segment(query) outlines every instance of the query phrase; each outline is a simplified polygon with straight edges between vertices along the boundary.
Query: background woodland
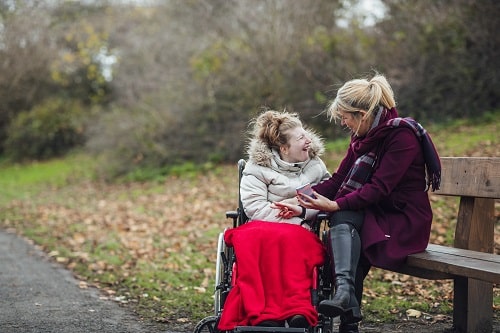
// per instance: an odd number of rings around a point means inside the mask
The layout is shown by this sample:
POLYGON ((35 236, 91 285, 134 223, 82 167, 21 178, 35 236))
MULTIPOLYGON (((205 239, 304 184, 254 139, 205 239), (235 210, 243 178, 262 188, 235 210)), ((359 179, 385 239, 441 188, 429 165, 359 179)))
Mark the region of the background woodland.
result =
POLYGON ((424 125, 471 117, 498 110, 500 98, 500 19, 500 2, 495 0, 406 1, 402 0, 371 1, 376 10, 366 11, 349 0, 262 0, 248 1, 206 0, 172 0, 129 3, 122 1, 82 1, 0 0, 0 155, 10 161, 41 160, 64 155, 75 149, 83 150, 99 160, 99 172, 106 180, 130 174, 140 170, 155 170, 165 174, 178 164, 209 165, 224 162, 233 163, 242 157, 248 121, 264 108, 283 109, 300 113, 304 121, 330 140, 347 135, 340 127, 329 123, 323 111, 342 83, 351 78, 371 75, 376 72, 385 74, 394 88, 401 115, 414 117, 424 125))

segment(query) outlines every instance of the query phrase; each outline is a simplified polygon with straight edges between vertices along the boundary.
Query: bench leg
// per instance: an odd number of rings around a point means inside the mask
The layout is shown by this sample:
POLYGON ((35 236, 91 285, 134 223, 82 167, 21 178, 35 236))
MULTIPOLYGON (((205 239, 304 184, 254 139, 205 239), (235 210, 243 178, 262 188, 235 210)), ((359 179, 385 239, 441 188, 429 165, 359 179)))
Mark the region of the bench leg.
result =
POLYGON ((453 318, 455 331, 462 333, 491 333, 493 330, 493 287, 491 283, 459 277, 454 280, 454 298, 453 305, 454 309, 453 318))

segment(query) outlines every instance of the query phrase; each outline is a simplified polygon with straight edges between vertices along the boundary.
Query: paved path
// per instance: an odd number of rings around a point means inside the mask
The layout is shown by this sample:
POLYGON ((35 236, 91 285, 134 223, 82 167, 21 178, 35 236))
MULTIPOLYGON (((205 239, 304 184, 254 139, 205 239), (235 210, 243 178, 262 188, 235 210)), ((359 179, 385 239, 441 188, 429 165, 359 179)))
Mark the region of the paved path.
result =
POLYGON ((151 333, 164 332, 170 332, 164 325, 153 323, 143 323, 131 312, 112 301, 99 298, 99 291, 94 288, 82 289, 78 287, 78 281, 66 270, 48 260, 46 256, 26 241, 10 233, 0 230, 0 333, 54 333, 58 332, 79 333, 91 333, 96 332, 105 333, 132 332, 136 333, 147 332, 151 333))

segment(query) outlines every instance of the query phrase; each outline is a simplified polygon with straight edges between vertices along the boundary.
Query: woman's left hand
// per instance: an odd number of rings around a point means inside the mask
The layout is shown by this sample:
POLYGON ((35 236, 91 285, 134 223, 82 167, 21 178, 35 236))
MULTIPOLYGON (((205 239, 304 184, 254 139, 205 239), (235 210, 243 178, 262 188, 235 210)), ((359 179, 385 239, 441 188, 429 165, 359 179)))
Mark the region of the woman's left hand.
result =
POLYGON ((313 191, 314 197, 301 193, 298 194, 298 201, 300 205, 308 209, 314 209, 326 212, 332 212, 336 211, 340 209, 337 203, 321 195, 315 191, 313 191))

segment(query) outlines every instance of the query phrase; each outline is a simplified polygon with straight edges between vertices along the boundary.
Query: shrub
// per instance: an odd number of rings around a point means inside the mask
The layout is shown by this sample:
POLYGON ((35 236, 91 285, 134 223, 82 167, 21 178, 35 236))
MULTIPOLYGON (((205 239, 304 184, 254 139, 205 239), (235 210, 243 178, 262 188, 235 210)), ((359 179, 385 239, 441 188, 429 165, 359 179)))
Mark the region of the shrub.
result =
POLYGON ((80 103, 72 101, 66 101, 62 99, 49 99, 29 110, 18 114, 11 123, 7 131, 8 136, 5 145, 5 152, 8 157, 16 161, 32 159, 45 159, 60 156, 84 142, 84 111, 80 103))

